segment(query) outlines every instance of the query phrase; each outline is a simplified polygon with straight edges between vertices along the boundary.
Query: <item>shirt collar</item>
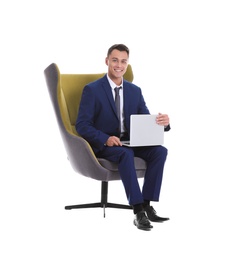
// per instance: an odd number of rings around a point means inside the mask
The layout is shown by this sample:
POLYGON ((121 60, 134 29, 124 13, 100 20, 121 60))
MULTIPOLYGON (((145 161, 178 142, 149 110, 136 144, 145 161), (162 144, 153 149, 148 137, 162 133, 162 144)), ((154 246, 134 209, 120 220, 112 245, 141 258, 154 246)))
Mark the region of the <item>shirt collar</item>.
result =
MULTIPOLYGON (((107 73, 107 78, 112 89, 114 89, 117 85, 112 81, 108 75, 107 73)), ((123 79, 122 77, 122 82, 120 86, 123 88, 123 79)))

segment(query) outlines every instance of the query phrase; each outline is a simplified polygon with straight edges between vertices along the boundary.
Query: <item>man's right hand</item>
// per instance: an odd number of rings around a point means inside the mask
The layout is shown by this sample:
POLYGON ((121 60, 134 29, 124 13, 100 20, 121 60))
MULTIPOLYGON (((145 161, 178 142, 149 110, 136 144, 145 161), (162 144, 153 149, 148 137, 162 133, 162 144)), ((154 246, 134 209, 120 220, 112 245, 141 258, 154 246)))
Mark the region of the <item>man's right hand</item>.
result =
POLYGON ((107 141, 106 144, 106 145, 110 147, 115 146, 122 146, 122 143, 121 143, 119 138, 115 136, 110 136, 107 141))

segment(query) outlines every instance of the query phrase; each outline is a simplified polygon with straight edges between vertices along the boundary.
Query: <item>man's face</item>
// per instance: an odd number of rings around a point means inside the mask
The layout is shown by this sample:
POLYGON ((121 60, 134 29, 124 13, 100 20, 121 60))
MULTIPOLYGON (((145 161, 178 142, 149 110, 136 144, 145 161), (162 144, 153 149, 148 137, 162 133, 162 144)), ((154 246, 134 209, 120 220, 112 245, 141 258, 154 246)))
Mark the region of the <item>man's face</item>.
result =
POLYGON ((106 59, 106 64, 108 67, 108 74, 110 78, 114 81, 114 80, 118 80, 122 78, 122 77, 125 73, 127 69, 128 63, 128 55, 126 51, 123 51, 113 50, 111 54, 106 59))

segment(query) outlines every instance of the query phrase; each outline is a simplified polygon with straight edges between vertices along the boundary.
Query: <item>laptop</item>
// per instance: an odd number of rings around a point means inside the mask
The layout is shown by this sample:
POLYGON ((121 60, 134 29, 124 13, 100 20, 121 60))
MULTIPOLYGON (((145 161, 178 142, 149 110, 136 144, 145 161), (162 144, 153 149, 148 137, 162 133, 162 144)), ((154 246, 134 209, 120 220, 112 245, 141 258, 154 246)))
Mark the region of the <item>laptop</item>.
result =
POLYGON ((121 141, 122 145, 131 147, 146 146, 151 146, 162 145, 164 142, 164 126, 161 126, 156 123, 156 116, 158 115, 142 114, 139 114, 135 115, 131 115, 130 120, 130 140, 128 141, 121 141))

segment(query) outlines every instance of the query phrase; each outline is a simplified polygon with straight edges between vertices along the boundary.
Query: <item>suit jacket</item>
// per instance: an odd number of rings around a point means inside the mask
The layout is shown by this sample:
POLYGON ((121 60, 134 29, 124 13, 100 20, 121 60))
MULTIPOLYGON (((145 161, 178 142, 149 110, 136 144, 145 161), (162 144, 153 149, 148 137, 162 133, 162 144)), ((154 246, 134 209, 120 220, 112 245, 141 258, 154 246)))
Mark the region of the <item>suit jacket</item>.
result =
MULTIPOLYGON (((118 130, 119 123, 116 111, 116 108, 112 93, 112 89, 105 74, 103 77, 89 84, 84 87, 81 100, 77 119, 76 124, 76 129, 79 134, 88 141, 95 152, 103 149, 106 142, 110 135, 119 136, 119 128, 118 130)), ((130 114, 149 114, 149 111, 146 105, 140 88, 134 84, 123 79, 123 99, 124 103, 123 105, 125 121, 125 127, 128 133, 130 133, 130 114)))

